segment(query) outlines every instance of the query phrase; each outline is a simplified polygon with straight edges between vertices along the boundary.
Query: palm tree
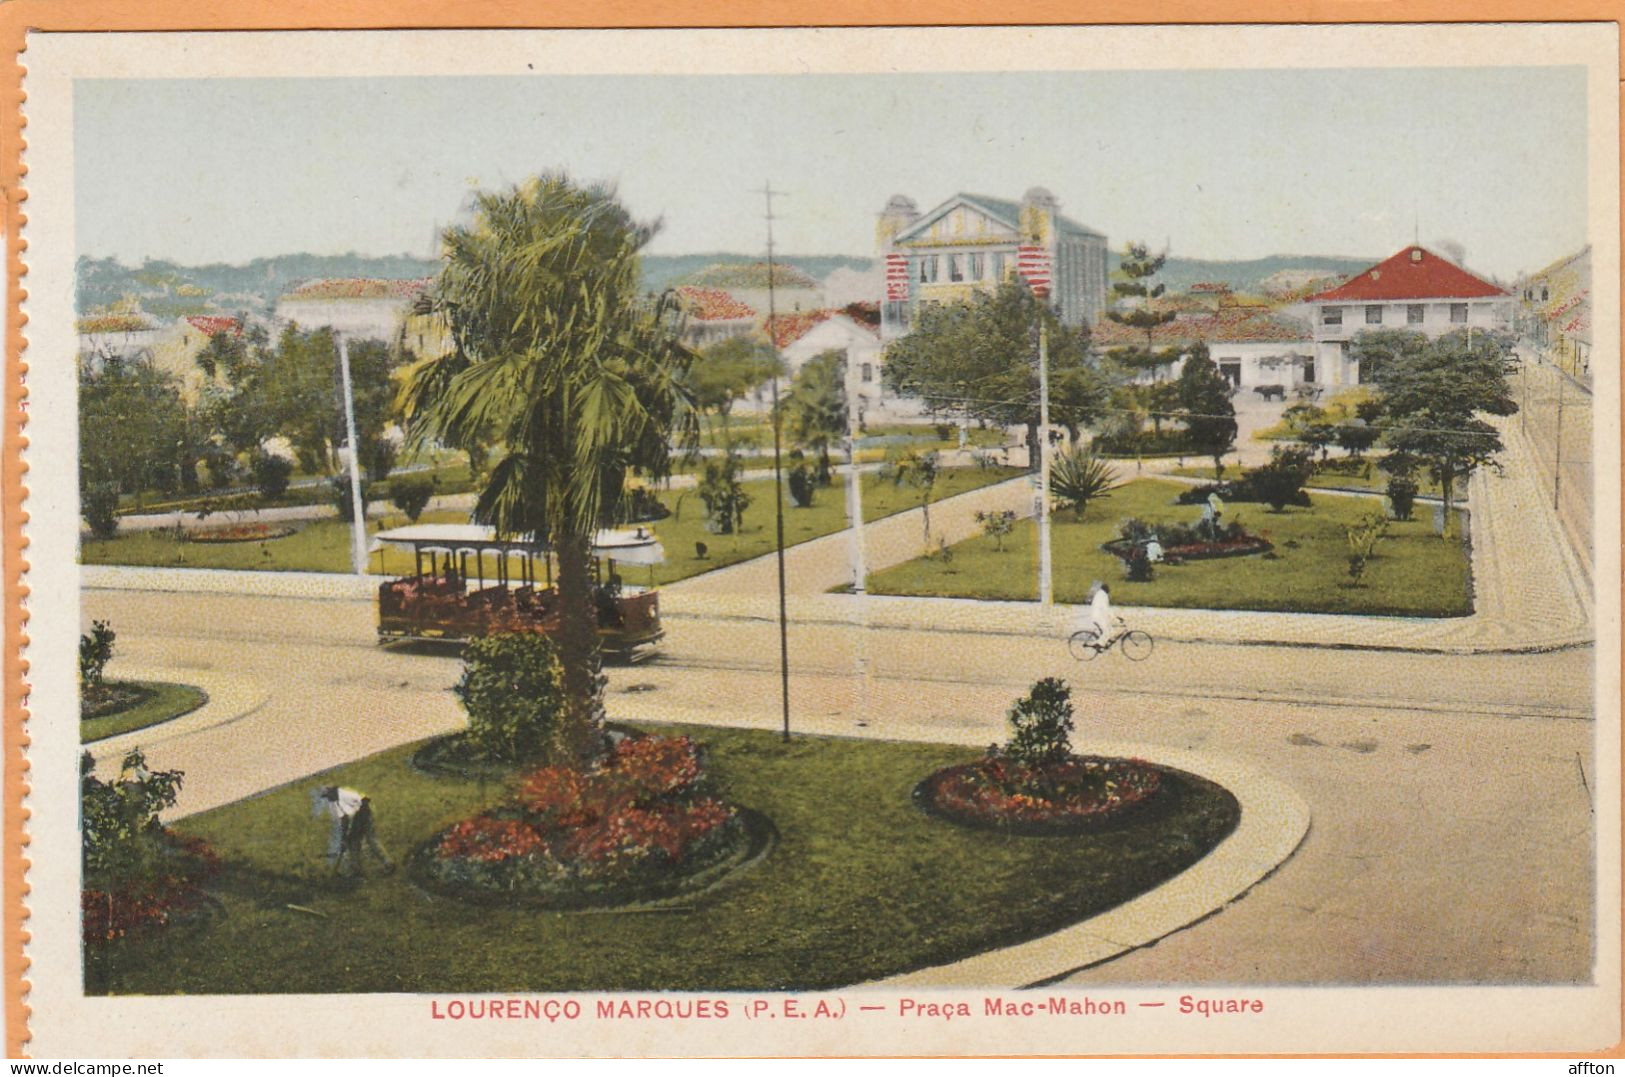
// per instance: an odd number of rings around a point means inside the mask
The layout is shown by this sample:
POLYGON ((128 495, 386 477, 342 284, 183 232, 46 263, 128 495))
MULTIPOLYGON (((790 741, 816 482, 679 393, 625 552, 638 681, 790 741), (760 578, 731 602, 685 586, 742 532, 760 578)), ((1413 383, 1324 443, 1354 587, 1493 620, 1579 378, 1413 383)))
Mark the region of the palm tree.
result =
POLYGON ((1075 447, 1056 457, 1052 464, 1050 491, 1055 498, 1069 505, 1073 510, 1075 518, 1081 520, 1090 502, 1109 497, 1109 492, 1119 484, 1116 472, 1106 461, 1081 448, 1075 447))
POLYGON ((597 527, 614 515, 628 470, 662 478, 669 473, 671 435, 691 446, 698 433, 683 380, 692 356, 677 340, 674 306, 639 295, 639 254, 659 225, 635 222, 607 186, 580 186, 561 173, 549 173, 502 192, 480 192, 473 224, 449 227, 443 236, 445 262, 434 288, 434 308, 447 327, 451 351, 413 366, 401 391, 401 408, 413 439, 466 450, 487 441, 496 443, 496 458, 478 498, 473 517, 505 536, 524 536, 549 543, 557 558, 561 626, 558 638, 565 702, 552 749, 556 760, 583 762, 602 750, 602 686, 590 568, 597 527))
POLYGON ((845 384, 846 356, 842 351, 833 350, 822 353, 806 362, 796 376, 785 403, 793 438, 808 449, 818 453, 818 482, 828 486, 832 469, 830 454, 831 445, 846 435, 848 422, 845 384))

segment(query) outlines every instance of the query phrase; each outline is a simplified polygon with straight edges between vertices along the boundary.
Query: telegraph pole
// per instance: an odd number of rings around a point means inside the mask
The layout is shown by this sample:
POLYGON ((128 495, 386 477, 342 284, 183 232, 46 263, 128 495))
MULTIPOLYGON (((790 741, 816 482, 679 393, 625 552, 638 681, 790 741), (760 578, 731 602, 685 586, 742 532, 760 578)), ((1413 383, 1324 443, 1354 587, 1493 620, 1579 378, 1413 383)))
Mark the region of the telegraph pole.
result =
POLYGON ((334 332, 338 347, 348 450, 348 465, 352 510, 352 535, 351 556, 353 572, 358 575, 366 575, 368 567, 365 508, 363 503, 359 465, 360 448, 356 428, 351 371, 346 340, 339 332, 334 332))
POLYGON ((764 182, 765 216, 767 235, 768 292, 769 308, 767 327, 769 345, 775 360, 771 383, 774 460, 776 547, 781 670, 782 736, 785 743, 790 742, 790 722, 784 526, 784 499, 781 456, 781 425, 778 351, 776 340, 775 274, 772 201, 775 194, 784 194, 773 190, 769 182, 764 182))
POLYGON ((855 390, 854 365, 849 361, 846 373, 848 436, 847 508, 850 524, 849 552, 852 575, 853 594, 863 594, 866 590, 866 574, 861 486, 858 458, 860 434, 857 402, 860 396, 855 390))

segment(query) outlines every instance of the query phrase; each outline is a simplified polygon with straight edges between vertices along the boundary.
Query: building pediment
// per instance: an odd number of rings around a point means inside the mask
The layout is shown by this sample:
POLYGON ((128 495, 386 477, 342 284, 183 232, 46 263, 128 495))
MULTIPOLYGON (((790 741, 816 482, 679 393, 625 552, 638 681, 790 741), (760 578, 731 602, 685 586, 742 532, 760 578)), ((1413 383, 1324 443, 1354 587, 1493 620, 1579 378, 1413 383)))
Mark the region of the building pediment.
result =
POLYGON ((895 244, 902 247, 943 245, 957 243, 1013 243, 1019 241, 1019 223, 1013 216, 1009 219, 995 207, 989 207, 967 197, 960 196, 947 201, 901 231, 896 237, 895 244))

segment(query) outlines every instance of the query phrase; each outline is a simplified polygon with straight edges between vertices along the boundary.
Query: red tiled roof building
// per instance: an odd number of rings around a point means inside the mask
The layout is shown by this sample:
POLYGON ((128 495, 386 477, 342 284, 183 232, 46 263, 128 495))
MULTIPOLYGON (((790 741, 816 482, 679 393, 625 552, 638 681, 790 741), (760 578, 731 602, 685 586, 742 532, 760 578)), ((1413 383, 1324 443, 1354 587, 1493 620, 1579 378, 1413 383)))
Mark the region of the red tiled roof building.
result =
POLYGON ((1352 342, 1362 331, 1396 329, 1420 332, 1432 337, 1464 329, 1507 330, 1511 325, 1513 297, 1501 287, 1474 274, 1441 255, 1415 244, 1335 286, 1305 298, 1314 331, 1315 366, 1323 382, 1333 386, 1358 384, 1365 379, 1350 355, 1352 342))

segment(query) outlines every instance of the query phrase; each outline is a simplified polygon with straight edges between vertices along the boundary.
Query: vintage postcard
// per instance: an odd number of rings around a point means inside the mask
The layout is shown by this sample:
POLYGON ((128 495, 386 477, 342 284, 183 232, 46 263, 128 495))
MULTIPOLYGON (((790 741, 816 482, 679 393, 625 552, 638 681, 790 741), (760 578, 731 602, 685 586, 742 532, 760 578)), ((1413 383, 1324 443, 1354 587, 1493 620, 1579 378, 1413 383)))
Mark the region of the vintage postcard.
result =
POLYGON ((1618 26, 1575 24, 1067 28, 29 33, 24 44, 28 748, 27 1044, 33 1057, 1609 1052, 1620 1041, 1618 26))

